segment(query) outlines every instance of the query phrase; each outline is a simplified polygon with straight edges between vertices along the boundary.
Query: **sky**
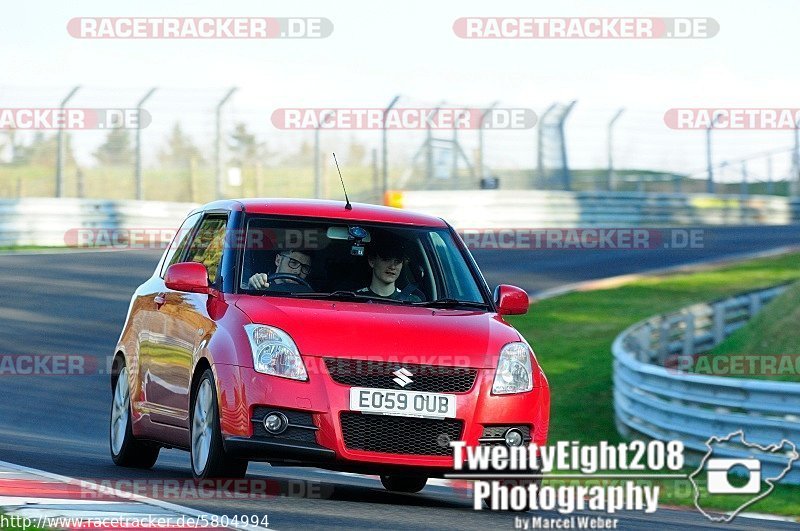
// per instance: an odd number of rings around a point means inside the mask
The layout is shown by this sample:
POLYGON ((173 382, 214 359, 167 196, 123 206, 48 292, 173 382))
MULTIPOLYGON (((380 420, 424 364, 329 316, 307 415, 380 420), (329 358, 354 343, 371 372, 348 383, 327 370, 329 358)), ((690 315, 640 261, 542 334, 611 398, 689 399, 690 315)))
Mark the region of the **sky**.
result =
MULTIPOLYGON (((791 0, 773 0, 756 4, 730 1, 594 1, 406 1, 401 2, 331 1, 141 1, 127 4, 96 0, 67 2, 31 0, 4 4, 0 21, 0 98, 8 105, 39 98, 56 101, 73 85, 85 86, 83 94, 124 94, 133 102, 151 86, 194 91, 190 99, 207 98, 209 107, 230 86, 240 87, 231 103, 237 113, 303 106, 383 106, 398 93, 410 101, 485 105, 496 100, 541 111, 553 101, 579 100, 567 126, 573 145, 570 156, 579 165, 597 164, 605 158, 605 123, 620 106, 628 110, 619 125, 620 156, 641 164, 669 164, 672 157, 690 157, 675 164, 703 167, 702 134, 663 131, 663 112, 669 108, 687 106, 791 107, 796 104, 799 72, 793 61, 800 44, 797 23, 800 5, 791 0), (617 16, 712 17, 720 24, 720 33, 708 39, 598 40, 466 40, 454 36, 453 21, 463 16, 617 16), (108 16, 230 16, 325 17, 333 21, 333 34, 326 39, 218 40, 95 40, 71 38, 65 26, 71 18, 108 16)), ((717 147, 720 158, 791 146, 791 136, 785 132, 725 134, 717 147)), ((162 105, 180 107, 184 98, 164 95, 162 105)), ((522 146, 528 140, 516 139, 511 144, 522 146)))

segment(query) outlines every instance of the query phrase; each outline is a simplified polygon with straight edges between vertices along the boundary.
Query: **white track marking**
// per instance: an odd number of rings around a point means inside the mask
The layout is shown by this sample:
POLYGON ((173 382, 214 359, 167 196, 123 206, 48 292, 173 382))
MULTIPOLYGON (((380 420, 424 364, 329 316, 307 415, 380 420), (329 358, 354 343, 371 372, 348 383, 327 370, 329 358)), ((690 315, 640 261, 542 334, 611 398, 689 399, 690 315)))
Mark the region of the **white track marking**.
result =
MULTIPOLYGON (((0 461, 0 466, 14 471, 26 473, 73 485, 79 485, 83 488, 87 488, 106 493, 110 493, 125 500, 137 502, 173 512, 177 514, 197 518, 202 516, 209 517, 217 516, 212 513, 204 512, 181 506, 161 500, 154 499, 141 495, 110 488, 74 478, 64 476, 3 461, 0 461)), ((266 531, 266 528, 248 525, 240 525, 229 525, 228 527, 234 529, 266 531)))

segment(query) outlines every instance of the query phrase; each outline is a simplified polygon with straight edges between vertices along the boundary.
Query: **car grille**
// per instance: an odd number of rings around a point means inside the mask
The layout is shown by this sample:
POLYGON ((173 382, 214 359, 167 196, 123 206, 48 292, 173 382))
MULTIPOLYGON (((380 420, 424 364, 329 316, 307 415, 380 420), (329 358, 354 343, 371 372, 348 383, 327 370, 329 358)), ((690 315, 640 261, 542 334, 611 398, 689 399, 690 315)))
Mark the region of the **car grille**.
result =
POLYGON ((394 380, 396 376, 394 372, 402 367, 411 373, 411 382, 402 389, 424 392, 466 393, 471 389, 477 377, 477 369, 471 368, 382 362, 378 361, 334 358, 326 358, 325 363, 328 371, 335 382, 356 387, 393 389, 402 388, 394 380))
POLYGON ((463 428, 463 421, 458 419, 446 419, 440 420, 364 414, 344 412, 341 415, 342 430, 345 444, 348 449, 388 453, 439 456, 452 456, 453 452, 449 443, 453 440, 460 440, 463 428))

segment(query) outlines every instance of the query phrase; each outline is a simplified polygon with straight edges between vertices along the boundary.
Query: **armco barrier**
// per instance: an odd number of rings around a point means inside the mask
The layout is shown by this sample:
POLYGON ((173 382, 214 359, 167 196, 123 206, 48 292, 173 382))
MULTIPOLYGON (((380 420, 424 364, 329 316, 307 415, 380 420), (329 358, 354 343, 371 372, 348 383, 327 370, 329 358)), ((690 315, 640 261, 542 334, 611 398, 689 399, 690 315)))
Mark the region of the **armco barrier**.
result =
POLYGON ((198 205, 190 203, 178 203, 147 201, 96 200, 86 199, 25 198, 17 200, 0 200, 0 246, 40 245, 45 246, 65 246, 65 233, 71 229, 86 228, 150 228, 177 229, 187 213, 198 205))
MULTIPOLYGON (((789 202, 786 198, 767 196, 754 197, 599 192, 497 191, 431 191, 389 192, 386 203, 443 217, 458 228, 512 228, 583 227, 680 226, 762 224, 783 224, 800 221, 800 200, 789 202)), ((177 228, 183 217, 197 204, 152 201, 34 198, 0 200, 0 247, 18 245, 64 246, 64 232, 74 228, 177 228)))
MULTIPOLYGON (((633 325, 617 337, 612 346, 614 361, 614 406, 618 431, 626 437, 684 441, 690 462, 697 462, 707 451, 706 441, 713 436, 722 437, 742 429, 748 442, 763 445, 775 444, 784 439, 791 441, 800 449, 800 383, 688 374, 666 367, 668 357, 678 355, 690 355, 708 350, 747 322, 766 303, 785 290, 784 285, 706 304, 698 304, 668 315, 657 316, 633 325)), ((762 477, 779 474, 787 462, 772 455, 762 458, 762 477)), ((782 481, 800 485, 800 459, 782 481)), ((747 457, 746 451, 732 447, 720 449, 719 455, 729 457, 747 457)))
POLYGON ((749 196, 620 192, 576 192, 521 190, 476 190, 472 191, 415 191, 387 192, 385 202, 389 205, 441 216, 458 228, 586 227, 593 226, 619 227, 648 226, 738 225, 771 224, 781 225, 800 221, 800 202, 791 203, 787 198, 774 196, 749 196))

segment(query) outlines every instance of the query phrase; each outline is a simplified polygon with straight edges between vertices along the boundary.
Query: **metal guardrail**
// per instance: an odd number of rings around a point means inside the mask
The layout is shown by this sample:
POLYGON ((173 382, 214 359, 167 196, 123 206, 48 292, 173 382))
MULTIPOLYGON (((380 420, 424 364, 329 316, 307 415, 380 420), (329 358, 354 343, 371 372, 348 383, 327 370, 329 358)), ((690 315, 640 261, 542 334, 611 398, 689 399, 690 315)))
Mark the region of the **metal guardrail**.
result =
MULTIPOLYGON (((616 338, 613 344, 614 368, 613 372, 615 417, 618 431, 625 437, 684 441, 689 462, 697 462, 709 450, 705 443, 713 436, 722 437, 743 429, 746 441, 764 446, 779 443, 783 438, 800 447, 800 384, 796 383, 689 374, 668 366, 672 356, 691 355, 708 350, 745 324, 766 304, 786 289, 786 285, 753 292, 706 304, 697 304, 667 315, 656 316, 631 326, 616 338)), ((787 462, 778 455, 760 455, 763 477, 779 474, 787 462)), ((717 454, 729 457, 749 457, 742 447, 723 446, 717 454)), ((800 459, 782 481, 800 485, 800 459)))
POLYGON ((66 244, 65 238, 69 230, 92 228, 105 229, 132 228, 177 229, 187 213, 198 205, 191 203, 179 203, 148 201, 120 200, 96 200, 69 198, 65 199, 45 198, 26 198, 15 200, 0 200, 0 246, 40 245, 45 246, 62 246, 66 244))
POLYGON ((441 216, 458 228, 516 228, 531 227, 540 228, 557 227, 561 228, 599 226, 609 227, 785 224, 800 222, 800 202, 793 202, 785 197, 660 193, 616 192, 578 192, 519 190, 476 190, 472 191, 408 191, 387 193, 386 202, 391 205, 441 216))
MULTIPOLYGON (((487 191, 416 191, 388 194, 388 203, 444 217, 457 228, 507 228, 669 226, 758 224, 783 224, 800 221, 800 199, 790 203, 786 198, 767 196, 752 197, 600 192, 567 192, 515 190, 487 191)), ((185 216, 197 204, 153 201, 34 198, 0 200, 0 246, 30 245, 65 246, 65 235, 70 229, 87 228, 147 228, 176 229, 185 216)))

